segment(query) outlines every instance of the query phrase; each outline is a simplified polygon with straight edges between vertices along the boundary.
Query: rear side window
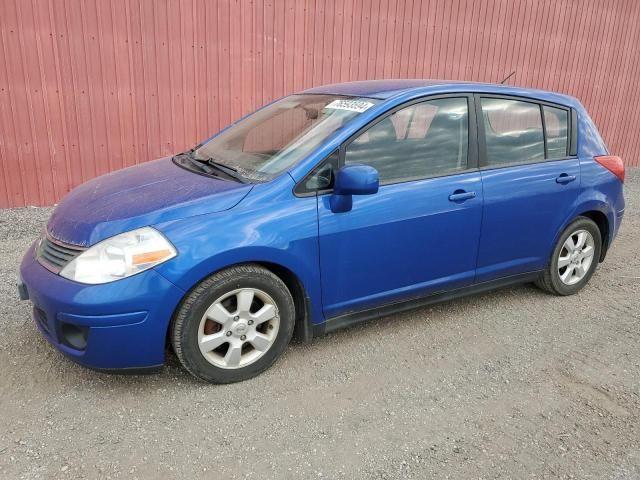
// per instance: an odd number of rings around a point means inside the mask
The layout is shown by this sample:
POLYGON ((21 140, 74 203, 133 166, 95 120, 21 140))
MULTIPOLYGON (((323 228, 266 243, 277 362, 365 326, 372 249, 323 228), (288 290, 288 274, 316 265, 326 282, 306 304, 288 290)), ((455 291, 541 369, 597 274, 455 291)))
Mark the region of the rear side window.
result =
POLYGON ((396 183, 452 173, 467 169, 468 137, 468 103, 466 97, 455 98, 451 97, 431 100, 412 105, 399 110, 388 116, 361 134, 345 148, 345 164, 365 164, 374 167, 379 173, 381 184, 396 183))
POLYGON ((560 159, 568 156, 568 111, 563 109, 551 107, 544 105, 543 109, 547 143, 547 159, 560 159))
POLYGON ((542 118, 539 104, 511 99, 497 98, 481 98, 486 147, 486 161, 488 166, 498 166, 519 163, 529 163, 545 160, 545 151, 542 118))

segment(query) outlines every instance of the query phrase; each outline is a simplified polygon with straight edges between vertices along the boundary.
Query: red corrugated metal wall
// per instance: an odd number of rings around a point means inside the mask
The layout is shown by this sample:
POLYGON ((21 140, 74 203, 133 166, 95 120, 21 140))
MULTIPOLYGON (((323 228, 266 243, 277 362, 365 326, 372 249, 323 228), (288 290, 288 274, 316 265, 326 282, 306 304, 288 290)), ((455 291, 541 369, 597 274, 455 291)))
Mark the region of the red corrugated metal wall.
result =
POLYGON ((640 2, 633 0, 467 0, 453 1, 385 0, 335 0, 331 1, 267 0, 233 1, 175 0, 0 0, 0 207, 53 204, 71 188, 99 174, 179 151, 214 133, 234 119, 276 97, 314 85, 358 79, 391 78, 435 78, 498 82, 512 71, 517 71, 508 83, 569 93, 581 99, 599 126, 611 151, 621 155, 630 166, 640 164, 638 91, 640 58, 640 2))

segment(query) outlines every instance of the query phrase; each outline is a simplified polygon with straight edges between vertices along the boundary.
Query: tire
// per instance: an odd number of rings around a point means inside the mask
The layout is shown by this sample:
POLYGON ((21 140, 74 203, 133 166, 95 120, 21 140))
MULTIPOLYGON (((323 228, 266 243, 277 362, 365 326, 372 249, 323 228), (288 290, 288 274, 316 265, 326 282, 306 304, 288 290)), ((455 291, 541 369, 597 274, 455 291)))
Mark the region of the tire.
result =
POLYGON ((578 217, 563 232, 556 245, 543 275, 536 283, 539 288, 553 294, 563 296, 575 294, 587 284, 597 267, 602 247, 602 240, 601 233, 597 225, 591 220, 585 217, 578 217), (583 237, 585 241, 584 246, 577 248, 572 253, 567 246, 568 241, 570 246, 576 246, 583 237), (593 246, 590 257, 586 252, 589 245, 593 246), (568 266, 561 266, 560 262, 565 263, 569 262, 568 266), (591 260, 586 268, 586 261, 589 257, 591 260), (580 233, 585 232, 589 234, 581 237, 580 233))
POLYGON ((202 281, 185 297, 173 317, 170 328, 170 339, 176 355, 186 370, 199 379, 212 383, 232 383, 252 378, 270 367, 284 352, 293 334, 295 319, 295 309, 293 299, 285 284, 272 272, 254 263, 229 268, 219 272, 202 281))

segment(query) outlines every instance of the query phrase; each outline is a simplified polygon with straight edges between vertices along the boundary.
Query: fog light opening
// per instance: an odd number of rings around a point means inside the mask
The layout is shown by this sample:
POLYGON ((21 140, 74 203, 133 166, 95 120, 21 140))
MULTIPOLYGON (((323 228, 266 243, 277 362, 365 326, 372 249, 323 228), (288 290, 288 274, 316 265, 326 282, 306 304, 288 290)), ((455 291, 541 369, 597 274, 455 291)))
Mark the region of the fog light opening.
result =
POLYGON ((78 326, 60 321, 60 335, 62 343, 76 350, 84 350, 86 349, 88 333, 88 327, 78 326))

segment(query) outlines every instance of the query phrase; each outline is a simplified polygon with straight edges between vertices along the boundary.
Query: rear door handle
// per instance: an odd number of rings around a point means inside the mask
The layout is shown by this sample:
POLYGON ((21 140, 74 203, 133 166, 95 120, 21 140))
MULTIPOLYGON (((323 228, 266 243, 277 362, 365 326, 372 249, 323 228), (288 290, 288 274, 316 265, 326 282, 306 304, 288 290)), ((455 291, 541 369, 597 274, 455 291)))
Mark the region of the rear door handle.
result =
POLYGON ((556 182, 560 184, 567 184, 573 181, 577 178, 575 175, 569 175, 565 173, 563 173, 556 178, 556 182))
POLYGON ((449 195, 448 199, 453 202, 462 202, 476 197, 476 193, 474 192, 467 192, 463 190, 456 190, 450 195, 449 195))

